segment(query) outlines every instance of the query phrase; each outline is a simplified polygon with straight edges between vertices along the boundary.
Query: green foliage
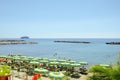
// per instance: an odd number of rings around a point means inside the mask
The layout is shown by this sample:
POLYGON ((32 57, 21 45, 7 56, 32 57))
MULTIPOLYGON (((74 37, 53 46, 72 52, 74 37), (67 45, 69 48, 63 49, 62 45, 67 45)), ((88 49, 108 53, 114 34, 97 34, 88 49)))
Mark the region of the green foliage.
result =
POLYGON ((88 77, 88 80, 120 80, 120 66, 117 66, 113 68, 108 68, 96 65, 96 66, 91 67, 89 71, 89 72, 93 73, 93 76, 88 77))
POLYGON ((111 73, 112 77, 113 80, 120 80, 120 66, 118 66, 114 69, 113 69, 111 73))
POLYGON ((0 76, 7 76, 11 74, 11 70, 9 66, 7 66, 3 65, 5 66, 0 66, 0 76))
POLYGON ((102 75, 97 74, 93 74, 95 75, 89 77, 88 80, 112 80, 110 78, 102 75))
POLYGON ((98 65, 95 65, 97 66, 93 66, 92 69, 91 67, 89 71, 91 72, 98 73, 105 73, 107 70, 104 68, 98 65))

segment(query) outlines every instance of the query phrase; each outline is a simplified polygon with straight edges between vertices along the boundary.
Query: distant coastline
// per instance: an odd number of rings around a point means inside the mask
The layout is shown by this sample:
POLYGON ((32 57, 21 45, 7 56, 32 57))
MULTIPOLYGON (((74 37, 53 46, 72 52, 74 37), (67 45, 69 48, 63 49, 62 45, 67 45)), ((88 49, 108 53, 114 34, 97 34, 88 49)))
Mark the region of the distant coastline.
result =
POLYGON ((23 40, 0 40, 0 45, 5 45, 18 44, 39 44, 36 42, 30 42, 23 40))

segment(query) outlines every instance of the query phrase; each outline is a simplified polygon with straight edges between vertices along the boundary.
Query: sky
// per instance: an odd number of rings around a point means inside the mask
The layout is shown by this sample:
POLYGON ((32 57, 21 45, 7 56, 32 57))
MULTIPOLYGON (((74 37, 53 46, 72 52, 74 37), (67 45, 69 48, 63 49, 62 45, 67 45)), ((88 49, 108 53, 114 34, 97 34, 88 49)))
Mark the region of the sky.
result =
POLYGON ((18 38, 22 36, 28 36, 34 38, 120 38, 120 0, 0 0, 0 38, 18 38))

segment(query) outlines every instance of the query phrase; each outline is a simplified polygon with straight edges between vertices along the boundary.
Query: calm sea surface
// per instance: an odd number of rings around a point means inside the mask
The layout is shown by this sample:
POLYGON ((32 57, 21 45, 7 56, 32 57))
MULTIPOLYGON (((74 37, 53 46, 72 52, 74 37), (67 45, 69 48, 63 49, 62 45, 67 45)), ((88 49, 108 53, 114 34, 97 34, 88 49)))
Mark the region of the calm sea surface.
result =
POLYGON ((61 38, 53 39, 47 38, 49 39, 27 39, 27 41, 31 41, 38 42, 38 44, 27 44, 11 45, 0 45, 0 55, 8 55, 9 53, 12 54, 22 54, 28 56, 38 57, 45 58, 51 58, 64 59, 69 60, 67 59, 76 60, 78 62, 82 61, 86 61, 90 64, 89 65, 105 63, 109 64, 114 63, 116 62, 118 58, 118 54, 120 51, 120 45, 106 45, 105 42, 118 41, 120 42, 120 39, 86 39, 88 38, 84 39, 66 38, 61 38), (78 41, 85 41, 92 42, 89 44, 85 44, 69 43, 57 43, 53 42, 56 40, 61 40, 78 41), (58 55, 53 55, 56 54, 58 55))

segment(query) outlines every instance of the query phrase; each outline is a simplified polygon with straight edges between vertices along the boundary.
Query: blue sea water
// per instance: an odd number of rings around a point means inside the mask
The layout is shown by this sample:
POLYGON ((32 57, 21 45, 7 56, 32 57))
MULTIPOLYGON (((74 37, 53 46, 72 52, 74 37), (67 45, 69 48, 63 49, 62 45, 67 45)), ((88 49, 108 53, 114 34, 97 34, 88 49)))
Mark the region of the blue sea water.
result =
POLYGON ((0 45, 0 55, 16 54, 20 54, 28 56, 38 57, 43 58, 51 58, 64 59, 68 60, 69 59, 74 60, 78 62, 82 61, 86 61, 88 62, 90 66, 96 64, 107 64, 116 63, 118 58, 118 54, 120 51, 120 45, 107 45, 104 43, 108 42, 119 41, 120 43, 120 39, 102 39, 96 38, 98 39, 92 38, 61 38, 47 38, 43 39, 39 38, 40 39, 26 39, 27 41, 31 41, 38 42, 38 44, 27 44, 11 45, 0 45), (69 43, 57 43, 53 42, 56 40, 77 41, 85 41, 92 42, 89 44, 85 44, 69 43), (57 53, 57 55, 53 55, 57 53))

